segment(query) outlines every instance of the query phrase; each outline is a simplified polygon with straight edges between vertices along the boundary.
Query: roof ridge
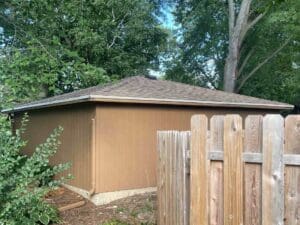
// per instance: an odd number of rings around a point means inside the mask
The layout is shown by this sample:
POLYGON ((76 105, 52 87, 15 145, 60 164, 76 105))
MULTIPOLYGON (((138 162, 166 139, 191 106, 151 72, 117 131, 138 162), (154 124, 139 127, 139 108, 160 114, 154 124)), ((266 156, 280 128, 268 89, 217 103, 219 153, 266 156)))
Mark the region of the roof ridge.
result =
MULTIPOLYGON (((123 86, 128 83, 128 81, 135 79, 139 77, 142 77, 140 76, 130 76, 132 77, 127 77, 120 80, 114 81, 116 82, 111 82, 107 85, 102 87, 101 90, 96 90, 95 93, 99 92, 97 91, 102 91, 103 89, 108 88, 108 87, 112 89, 115 88, 123 86)), ((92 94, 94 94, 93 92, 92 94)))

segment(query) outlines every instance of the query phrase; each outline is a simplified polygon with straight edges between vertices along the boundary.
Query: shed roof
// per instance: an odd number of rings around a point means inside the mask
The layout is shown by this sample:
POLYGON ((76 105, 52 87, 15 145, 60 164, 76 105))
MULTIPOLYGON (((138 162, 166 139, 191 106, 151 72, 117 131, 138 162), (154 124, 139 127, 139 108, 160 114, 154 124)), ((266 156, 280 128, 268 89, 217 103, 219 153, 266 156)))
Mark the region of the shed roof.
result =
POLYGON ((231 93, 184 84, 171 81, 150 79, 142 76, 136 76, 132 77, 126 78, 116 83, 112 83, 105 85, 100 85, 64 94, 27 103, 17 105, 13 108, 4 110, 3 112, 10 112, 25 111, 33 109, 84 102, 107 102, 130 103, 156 104, 179 105, 201 106, 222 107, 274 109, 293 109, 294 106, 284 103, 257 98, 231 93))

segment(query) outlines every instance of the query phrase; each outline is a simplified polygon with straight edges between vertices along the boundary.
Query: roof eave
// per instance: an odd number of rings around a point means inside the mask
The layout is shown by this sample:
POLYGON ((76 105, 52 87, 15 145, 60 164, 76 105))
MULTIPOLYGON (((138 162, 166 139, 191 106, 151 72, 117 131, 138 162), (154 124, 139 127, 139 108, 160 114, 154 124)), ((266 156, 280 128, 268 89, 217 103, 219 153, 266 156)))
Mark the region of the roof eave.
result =
POLYGON ((183 100, 168 99, 146 98, 124 97, 109 96, 89 95, 81 96, 64 100, 60 100, 54 101, 50 103, 40 103, 24 106, 16 107, 12 109, 6 109, 1 111, 4 113, 9 113, 18 112, 36 109, 51 107, 55 106, 66 105, 84 102, 104 102, 127 103, 134 103, 147 104, 170 105, 175 105, 198 106, 220 107, 239 108, 246 108, 265 109, 288 110, 294 109, 294 105, 282 104, 264 104, 242 103, 220 102, 209 101, 183 100))
POLYGON ((91 99, 90 95, 87 95, 83 96, 72 98, 61 100, 57 100, 50 103, 40 103, 29 105, 21 106, 3 110, 0 112, 5 113, 9 113, 20 112, 29 110, 45 108, 49 107, 65 105, 74 104, 78 103, 85 102, 89 101, 91 99))
POLYGON ((239 107, 246 108, 275 109, 282 110, 290 110, 294 108, 294 106, 293 105, 285 104, 264 104, 242 103, 234 103, 226 102, 204 101, 182 100, 168 99, 146 98, 135 98, 123 97, 107 96, 103 96, 91 95, 91 101, 102 102, 107 102, 130 103, 134 103, 153 104, 157 104, 162 105, 160 104, 171 105, 176 105, 199 106, 220 107, 224 107, 239 108, 239 107))

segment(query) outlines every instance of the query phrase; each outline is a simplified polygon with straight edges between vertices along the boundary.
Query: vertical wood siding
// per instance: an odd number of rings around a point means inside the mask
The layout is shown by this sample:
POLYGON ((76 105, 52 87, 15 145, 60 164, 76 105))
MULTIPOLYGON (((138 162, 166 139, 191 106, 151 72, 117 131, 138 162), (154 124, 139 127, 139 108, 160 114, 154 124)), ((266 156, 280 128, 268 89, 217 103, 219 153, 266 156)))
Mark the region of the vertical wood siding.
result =
POLYGON ((156 151, 156 133, 160 130, 190 130, 190 120, 192 115, 197 114, 204 114, 210 117, 217 114, 239 113, 243 117, 252 114, 262 114, 267 112, 262 110, 232 109, 208 108, 182 107, 141 105, 117 104, 98 104, 96 111, 96 146, 97 150, 96 157, 96 169, 97 173, 96 188, 96 193, 105 192, 152 187, 156 186, 156 164, 157 156, 156 151))
MULTIPOLYGON (((44 142, 51 132, 58 126, 62 126, 64 130, 60 138, 62 143, 58 152, 51 160, 52 165, 65 162, 71 162, 72 164, 71 169, 64 174, 70 173, 75 177, 67 183, 86 190, 91 190, 91 157, 92 117, 94 119, 95 107, 91 105, 82 104, 75 106, 68 106, 32 111, 28 113, 30 122, 29 120, 24 138, 29 141, 24 151, 25 154, 31 154, 37 145, 44 142)), ((18 127, 23 114, 17 114, 15 117, 15 125, 18 127)))
MULTIPOLYGON (((69 184, 89 191, 92 187, 92 139, 92 119, 95 118, 96 128, 96 151, 95 155, 96 177, 96 193, 151 187, 156 186, 156 134, 158 130, 190 130, 190 120, 192 115, 197 114, 205 114, 209 117, 215 114, 238 113, 243 116, 251 114, 264 113, 268 111, 262 110, 230 109, 185 107, 175 106, 159 106, 136 104, 112 104, 108 103, 88 104, 83 103, 71 106, 65 106, 29 111, 30 120, 24 137, 29 141, 23 153, 30 154, 38 144, 42 143, 56 127, 60 125, 64 127, 64 131, 60 139, 62 144, 57 154, 52 158, 51 163, 56 164, 62 162, 72 162, 72 167, 69 172, 75 177, 69 184)), ((18 127, 23 114, 15 114, 15 126, 18 127)))

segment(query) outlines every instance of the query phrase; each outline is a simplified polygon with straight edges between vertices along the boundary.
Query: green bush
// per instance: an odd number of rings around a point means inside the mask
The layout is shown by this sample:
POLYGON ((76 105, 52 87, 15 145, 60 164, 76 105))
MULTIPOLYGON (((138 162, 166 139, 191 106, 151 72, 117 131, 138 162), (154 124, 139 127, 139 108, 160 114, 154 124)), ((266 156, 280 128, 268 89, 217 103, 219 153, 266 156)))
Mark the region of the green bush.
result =
POLYGON ((21 155, 20 151, 26 146, 26 141, 22 140, 21 136, 24 132, 26 123, 28 119, 27 116, 23 119, 21 127, 13 133, 10 126, 10 122, 4 117, 0 115, 0 225, 22 225, 47 224, 58 221, 58 215, 57 210, 43 199, 46 193, 55 188, 63 181, 63 178, 56 180, 50 180, 48 179, 70 167, 69 164, 60 164, 49 168, 49 157, 55 154, 58 148, 59 144, 58 138, 62 131, 61 127, 54 130, 45 143, 39 145, 31 156, 27 156, 21 155))

